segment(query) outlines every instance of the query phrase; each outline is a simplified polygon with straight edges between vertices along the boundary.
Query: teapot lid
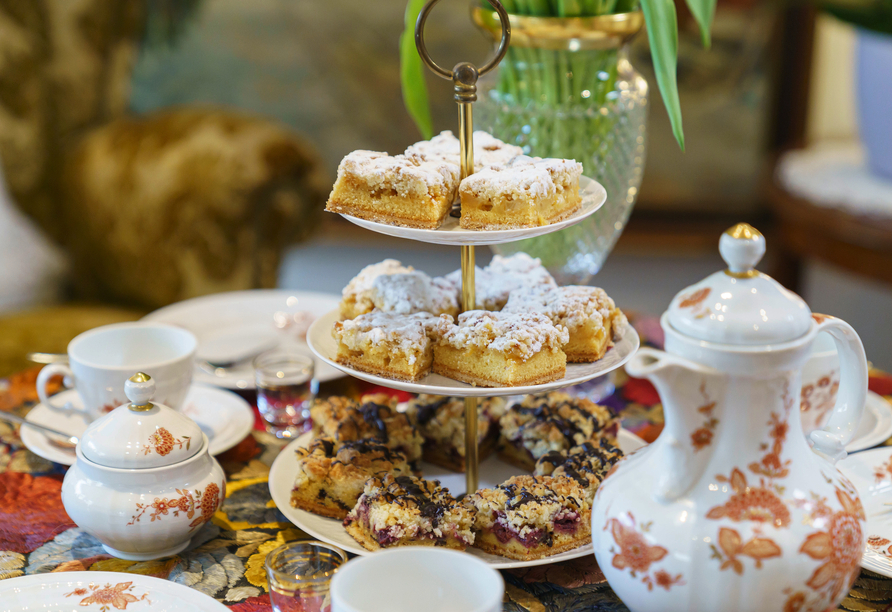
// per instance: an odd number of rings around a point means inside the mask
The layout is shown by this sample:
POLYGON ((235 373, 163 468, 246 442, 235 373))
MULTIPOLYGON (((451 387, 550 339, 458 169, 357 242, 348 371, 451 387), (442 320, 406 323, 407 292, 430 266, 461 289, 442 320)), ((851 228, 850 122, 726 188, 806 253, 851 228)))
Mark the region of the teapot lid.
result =
POLYGON ((117 408, 95 421, 87 428, 80 441, 81 450, 85 458, 102 466, 116 468, 153 468, 176 464, 193 456, 200 451, 203 444, 202 432, 196 423, 186 416, 164 405, 152 402, 156 387, 155 382, 149 375, 139 372, 125 382, 125 394, 131 402, 117 408))
POLYGON ((810 308, 798 295, 788 290, 772 278, 754 269, 766 251, 765 239, 759 231, 744 222, 724 231, 720 239, 719 250, 728 267, 685 289, 673 298, 668 311, 668 322, 676 331, 694 338, 717 343, 743 345, 766 345, 791 341, 807 333, 812 323, 810 308))

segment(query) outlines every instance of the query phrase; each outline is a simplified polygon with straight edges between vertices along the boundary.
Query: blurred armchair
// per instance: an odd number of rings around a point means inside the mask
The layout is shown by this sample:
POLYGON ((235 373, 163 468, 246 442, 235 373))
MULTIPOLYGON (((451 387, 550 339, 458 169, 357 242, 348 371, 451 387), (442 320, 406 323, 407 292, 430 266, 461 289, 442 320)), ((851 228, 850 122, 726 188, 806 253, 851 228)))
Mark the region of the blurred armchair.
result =
POLYGON ((283 248, 309 235, 317 222, 329 184, 313 148, 286 127, 273 121, 219 109, 177 108, 139 118, 126 115, 131 71, 143 31, 146 0, 0 0, 0 155, 10 191, 17 205, 69 254, 78 297, 109 300, 152 308, 185 298, 218 291, 274 286, 283 248))

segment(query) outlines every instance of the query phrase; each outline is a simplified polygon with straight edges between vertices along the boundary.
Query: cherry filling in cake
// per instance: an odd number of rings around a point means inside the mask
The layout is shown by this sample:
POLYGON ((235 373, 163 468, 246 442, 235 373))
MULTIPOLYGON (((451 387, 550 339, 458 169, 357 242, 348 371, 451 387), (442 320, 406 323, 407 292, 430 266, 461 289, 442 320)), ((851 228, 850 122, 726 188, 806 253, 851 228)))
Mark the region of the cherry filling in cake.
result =
POLYGON ((431 545, 462 549, 474 541, 472 526, 475 511, 460 504, 437 481, 428 481, 412 476, 395 476, 388 474, 382 478, 376 477, 367 482, 362 496, 344 521, 347 532, 366 548, 370 550, 403 545, 431 545))

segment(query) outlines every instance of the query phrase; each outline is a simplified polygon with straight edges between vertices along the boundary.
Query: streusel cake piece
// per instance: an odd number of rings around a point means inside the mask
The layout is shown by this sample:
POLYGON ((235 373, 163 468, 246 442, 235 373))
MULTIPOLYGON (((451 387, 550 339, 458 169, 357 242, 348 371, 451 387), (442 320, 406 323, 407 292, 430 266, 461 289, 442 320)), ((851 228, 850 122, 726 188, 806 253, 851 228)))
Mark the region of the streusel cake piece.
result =
POLYGON ((500 420, 501 435, 499 454, 506 461, 523 469, 533 471, 537 460, 549 452, 566 450, 587 442, 600 443, 602 437, 615 446, 620 422, 609 409, 586 399, 575 398, 564 392, 552 392, 542 396, 526 396, 521 403, 510 405, 500 420))
POLYGON ((372 282, 371 299, 375 307, 381 311, 402 314, 410 314, 425 312, 437 315, 446 314, 456 317, 459 311, 459 300, 452 284, 442 278, 432 278, 419 270, 407 273, 380 276, 372 282))
MULTIPOLYGON (((414 421, 419 431, 424 438, 423 457, 425 461, 458 472, 465 472, 465 433, 464 402, 463 398, 449 397, 423 394, 410 401, 406 412, 414 421)), ((478 456, 481 461, 487 457, 495 447, 498 437, 498 421, 505 409, 505 399, 497 397, 483 398, 478 403, 478 456)))
POLYGON ((476 510, 474 526, 475 535, 474 546, 485 552, 519 560, 533 560, 561 553, 589 543, 591 539, 591 507, 584 490, 576 481, 564 476, 535 476, 526 475, 513 477, 494 489, 481 489, 466 498, 465 503, 476 510))
POLYGON ((436 481, 429 481, 411 476, 395 476, 388 474, 382 478, 374 477, 367 482, 363 493, 356 505, 344 521, 347 532, 365 548, 372 551, 398 546, 440 546, 462 550, 474 542, 473 526, 475 510, 458 503, 451 494, 436 481))
POLYGON ((403 266, 400 261, 392 259, 386 259, 381 262, 364 267, 348 284, 342 291, 342 299, 340 305, 340 314, 342 319, 351 319, 370 312, 376 307, 372 298, 373 283, 382 276, 386 276, 410 273, 414 272, 414 268, 403 266))
POLYGON ((346 397, 337 396, 315 401, 310 410, 315 436, 324 435, 334 440, 339 445, 347 442, 372 438, 379 440, 389 448, 403 454, 410 463, 421 458, 423 439, 407 415, 396 410, 397 400, 384 394, 365 395, 359 402, 346 397))
POLYGON ((569 341, 563 348, 569 362, 592 362, 601 359, 614 342, 620 338, 627 324, 627 319, 609 296, 601 288, 584 286, 549 287, 545 286, 524 287, 512 293, 504 309, 505 312, 540 312, 549 316, 554 324, 566 327, 569 333, 569 341))
MULTIPOLYGON (((557 287, 557 283, 538 258, 533 258, 522 252, 508 257, 494 256, 490 264, 483 268, 475 268, 476 305, 481 309, 499 311, 505 306, 512 292, 521 289, 539 287, 557 287)), ((457 294, 461 293, 462 274, 459 269, 443 277, 454 286, 457 294)))
POLYGON ((447 316, 439 319, 436 330, 437 342, 434 348, 433 372, 467 383, 487 387, 532 385, 558 380, 566 373, 566 356, 560 347, 569 339, 566 328, 554 326, 549 318, 539 313, 510 313, 473 310, 460 314, 456 325, 447 316))
POLYGON ((428 313, 418 313, 407 315, 375 311, 361 315, 354 319, 335 322, 332 333, 338 344, 336 360, 355 369, 384 377, 415 382, 430 372, 433 355, 432 334, 438 318, 428 313))
POLYGON ((348 154, 339 165, 337 178, 326 207, 327 211, 346 214, 360 218, 388 224, 430 229, 438 228, 450 211, 459 181, 459 169, 453 164, 437 159, 424 159, 419 157, 391 156, 386 153, 359 150, 348 154))
POLYGON ((390 473, 396 475, 410 475, 411 471, 404 454, 390 448, 378 439, 367 439, 346 441, 339 444, 331 437, 324 436, 315 439, 308 447, 299 448, 296 452, 298 469, 291 497, 291 506, 327 517, 343 519, 356 504, 368 479, 373 476, 390 473))
POLYGON ((534 474, 538 475, 565 476, 573 479, 585 489, 587 499, 591 504, 596 492, 608 472, 618 461, 624 457, 622 451, 607 440, 602 438, 599 442, 586 442, 569 450, 551 451, 540 457, 536 463, 534 474))
MULTIPOLYGON (((507 163, 514 158, 523 154, 522 148, 504 143, 487 132, 475 131, 473 135, 475 172, 488 167, 502 165, 507 163)), ((442 160, 460 167, 460 141, 448 130, 442 132, 428 141, 421 141, 408 147, 404 154, 408 157, 417 157, 427 160, 442 160)))
POLYGON ((534 227, 551 224, 566 218, 578 210, 582 201, 579 192, 579 181, 583 166, 571 160, 531 158, 518 158, 505 165, 486 168, 468 177, 461 182, 459 190, 462 208, 460 227, 464 229, 501 229, 534 227))

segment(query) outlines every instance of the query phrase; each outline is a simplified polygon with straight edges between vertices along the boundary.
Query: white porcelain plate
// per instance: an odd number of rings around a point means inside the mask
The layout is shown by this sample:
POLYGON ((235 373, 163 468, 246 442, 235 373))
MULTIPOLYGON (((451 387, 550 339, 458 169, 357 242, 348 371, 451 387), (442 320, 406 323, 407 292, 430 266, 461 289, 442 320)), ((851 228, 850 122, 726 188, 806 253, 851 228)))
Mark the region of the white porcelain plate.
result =
POLYGON ((612 347, 601 360, 593 363, 568 364, 565 376, 559 380, 539 385, 489 388, 477 387, 435 374, 430 374, 417 382, 409 382, 386 378, 363 372, 338 363, 335 359, 337 354, 337 343, 330 332, 340 313, 335 310, 318 318, 311 326, 307 336, 307 341, 313 351, 320 359, 350 375, 375 384, 411 392, 455 396, 500 396, 541 393, 581 383, 619 368, 636 352, 639 346, 639 338, 632 325, 627 325, 621 340, 612 347))
POLYGON ((130 612, 228 612, 227 607, 195 589, 163 579, 131 573, 92 571, 74 571, 69 572, 45 573, 0 580, 0 612, 29 612, 37 610, 44 612, 97 612, 112 610, 126 610, 130 612))
MULTIPOLYGON (((296 526, 314 537, 337 546, 349 552, 361 555, 371 554, 347 533, 340 520, 319 516, 290 506, 290 497, 297 469, 295 450, 310 443, 313 434, 309 432, 294 440, 283 449, 273 463, 269 476, 269 485, 272 498, 279 510, 296 526)), ((467 552, 485 561, 497 569, 501 569, 549 564, 593 554, 590 543, 573 550, 542 559, 527 561, 518 561, 487 553, 472 547, 467 548, 467 552)), ((479 464, 479 487, 484 488, 493 487, 522 472, 493 455, 479 464)), ((421 466, 425 478, 437 480, 453 494, 458 495, 465 491, 465 474, 449 471, 422 461, 421 466)), ((621 428, 618 435, 619 446, 626 454, 645 446, 644 440, 621 428)))
MULTIPOLYGON (((304 338, 309 324, 318 317, 338 307, 340 296, 333 294, 284 290, 253 290, 249 291, 229 292, 195 298, 170 305, 148 314, 143 320, 167 323, 184 328, 194 333, 199 342, 194 377, 194 381, 230 389, 251 389, 255 387, 251 357, 266 349, 279 347, 311 355, 304 338), (233 364, 223 368, 215 367, 208 362, 233 364)), ((323 382, 344 376, 341 372, 317 360, 315 376, 318 381, 323 382)))
POLYGON ((529 228, 497 230, 467 230, 459 228, 459 219, 449 215, 439 228, 434 230, 404 227, 375 222, 343 214, 344 218, 359 226, 382 234, 429 243, 451 245, 488 245, 505 243, 547 234, 576 224, 597 211, 606 201, 607 194, 603 186, 592 179, 582 176, 580 180, 580 194, 582 198, 582 205, 576 213, 561 221, 545 226, 529 228))
MULTIPOLYGON (((193 419, 208 437, 210 454, 215 455, 225 452, 243 440, 253 429, 255 417, 251 406, 237 394, 206 385, 193 384, 187 394, 183 407, 183 413, 193 419)), ((73 410, 57 410, 42 403, 35 405, 26 416, 26 420, 58 430, 71 435, 81 436, 89 424, 83 413, 83 402, 76 390, 66 390, 55 396, 55 401, 72 405, 73 410)), ((68 448, 58 444, 55 437, 46 435, 42 431, 23 425, 20 430, 21 439, 27 448, 35 454, 51 461, 65 465, 72 465, 76 458, 74 448, 68 448)))
POLYGON ((892 447, 883 447, 877 449, 856 453, 837 463, 837 467, 853 484, 858 492, 865 510, 867 521, 867 547, 861 561, 861 567, 888 577, 892 577, 892 447))
POLYGON ((881 396, 872 392, 868 392, 863 415, 852 440, 846 447, 847 452, 853 453, 871 448, 884 442, 892 436, 892 405, 881 396))

